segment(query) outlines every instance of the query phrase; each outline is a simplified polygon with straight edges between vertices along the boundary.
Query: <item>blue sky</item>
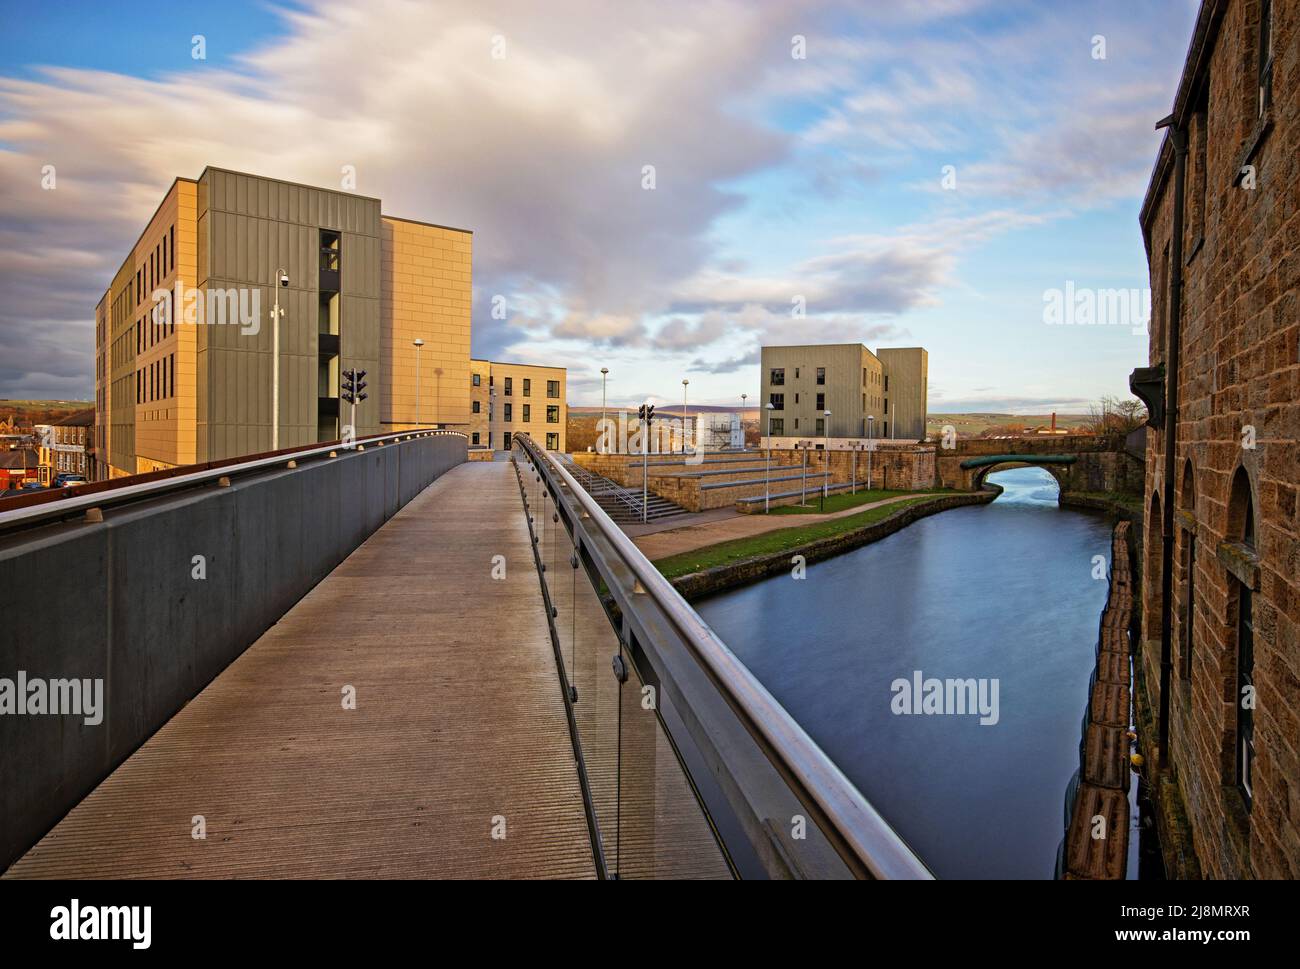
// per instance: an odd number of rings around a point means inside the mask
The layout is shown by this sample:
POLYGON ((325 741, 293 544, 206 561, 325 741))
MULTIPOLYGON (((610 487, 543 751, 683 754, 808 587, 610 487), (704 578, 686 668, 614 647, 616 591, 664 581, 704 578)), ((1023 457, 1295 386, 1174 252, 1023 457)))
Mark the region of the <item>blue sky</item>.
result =
POLYGON ((923 345, 930 350, 931 410, 1081 411, 1103 394, 1124 394, 1128 371, 1145 362, 1146 338, 1129 326, 1058 327, 1043 323, 1045 291, 1147 287, 1137 212, 1159 139, 1151 126, 1168 111, 1196 11, 1190 0, 1054 4, 984 0, 893 0, 886 2, 493 2, 229 3, 141 2, 124 9, 103 3, 4 4, 6 30, 0 42, 0 397, 92 396, 93 304, 173 177, 212 164, 334 187, 342 165, 356 165, 361 193, 382 197, 387 213, 475 229, 475 354, 570 367, 571 403, 599 403, 599 367, 609 366, 612 400, 673 399, 687 376, 695 402, 728 403, 758 392, 757 348, 764 343, 864 341, 868 346, 923 345), (42 165, 57 165, 59 190, 40 190, 42 165), (206 59, 192 57, 193 35, 204 35, 206 59), (505 297, 506 319, 491 316, 493 296, 505 297))

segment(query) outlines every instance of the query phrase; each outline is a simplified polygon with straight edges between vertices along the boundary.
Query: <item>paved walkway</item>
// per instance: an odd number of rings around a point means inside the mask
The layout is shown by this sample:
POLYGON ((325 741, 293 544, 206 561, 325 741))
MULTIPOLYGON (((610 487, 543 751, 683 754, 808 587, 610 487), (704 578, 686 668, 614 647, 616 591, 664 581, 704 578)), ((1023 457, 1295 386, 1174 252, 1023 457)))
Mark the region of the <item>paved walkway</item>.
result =
MULTIPOLYGON (((929 495, 929 492, 917 492, 885 499, 826 514, 776 515, 748 514, 740 513, 730 517, 688 525, 634 538, 635 545, 652 561, 720 543, 783 529, 815 524, 819 522, 848 517, 870 509, 929 495)), ((810 503, 816 500, 810 491, 810 503)))
POLYGON ((471 462, 447 472, 369 539, 123 764, 7 872, 6 877, 140 878, 469 878, 591 878, 595 872, 571 743, 516 478, 508 462, 471 462), (491 574, 493 555, 505 556, 506 578, 494 581, 491 574), (343 688, 355 688, 356 709, 343 709, 343 688), (206 839, 193 837, 198 815, 206 826, 206 839))

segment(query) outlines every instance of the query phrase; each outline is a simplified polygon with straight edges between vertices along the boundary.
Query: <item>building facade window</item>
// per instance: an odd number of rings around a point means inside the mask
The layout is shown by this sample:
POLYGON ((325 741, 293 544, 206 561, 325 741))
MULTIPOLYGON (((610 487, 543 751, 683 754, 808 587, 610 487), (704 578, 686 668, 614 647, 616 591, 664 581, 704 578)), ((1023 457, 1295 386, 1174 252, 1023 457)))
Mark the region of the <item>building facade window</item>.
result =
MULTIPOLYGON (((526 423, 531 422, 530 408, 530 404, 522 404, 522 421, 526 423)), ((526 391, 526 385, 525 387, 525 393, 526 391)))
POLYGON ((560 420, 560 409, 558 405, 548 405, 546 412, 546 423, 558 424, 560 420))
POLYGON ((551 399, 558 399, 560 395, 559 384, 559 380, 547 380, 547 397, 551 399))
POLYGON ((769 436, 782 436, 784 433, 784 418, 773 418, 769 420, 769 436))
POLYGON ((480 432, 472 432, 471 438, 472 444, 476 445, 480 444, 480 432))
POLYGON ((512 395, 512 388, 513 384, 512 377, 508 376, 504 378, 504 395, 508 396, 512 395))
POLYGON ((481 375, 477 373, 472 374, 472 386, 476 387, 481 386, 481 375))
POLYGON ((1271 102, 1273 61, 1272 0, 1261 0, 1260 7, 1259 41, 1258 46, 1258 115, 1263 116, 1269 108, 1271 102))
POLYGON ((825 433, 825 422, 824 418, 817 418, 816 423, 815 432, 817 436, 823 436, 825 433))
POLYGON ((825 392, 820 392, 816 394, 816 410, 825 410, 825 392))
POLYGON ((818 367, 816 370, 816 385, 825 385, 826 381, 826 371, 824 367, 818 367))
POLYGON ((528 378, 523 378, 522 383, 522 395, 526 397, 531 396, 531 380, 528 378))
POLYGON ((769 396, 769 402, 774 410, 784 410, 784 393, 771 393, 769 396))
POLYGON ((475 399, 472 403, 472 413, 476 414, 481 413, 481 402, 475 399))
POLYGON ((769 384, 772 386, 783 386, 785 381, 785 373, 784 368, 771 368, 769 376, 769 384))
POLYGON ((503 418, 504 422, 512 422, 512 403, 506 401, 503 406, 503 418))
POLYGON ((546 448, 549 450, 555 450, 559 448, 559 433, 551 432, 546 433, 546 448))

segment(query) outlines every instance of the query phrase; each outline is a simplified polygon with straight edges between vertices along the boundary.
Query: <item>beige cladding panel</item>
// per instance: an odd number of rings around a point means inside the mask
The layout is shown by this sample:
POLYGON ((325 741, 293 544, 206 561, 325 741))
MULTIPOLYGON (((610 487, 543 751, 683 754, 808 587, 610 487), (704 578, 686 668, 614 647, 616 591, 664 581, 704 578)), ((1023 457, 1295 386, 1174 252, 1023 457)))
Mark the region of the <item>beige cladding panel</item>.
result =
POLYGON ((495 393, 491 422, 492 446, 499 448, 504 444, 504 433, 526 433, 542 446, 548 446, 548 435, 556 435, 558 439, 550 442, 556 450, 567 450, 567 369, 561 368, 490 362, 492 389, 495 393), (547 397, 547 381, 558 381, 558 398, 547 397), (558 406, 558 422, 547 422, 547 406, 558 406), (524 380, 530 380, 530 395, 524 397, 524 380), (505 406, 509 402, 511 409, 510 421, 505 419, 505 406), (529 420, 524 420, 524 405, 529 407, 529 420), (510 381, 511 393, 505 394, 507 377, 510 381))
POLYGON ((825 394, 823 410, 829 409, 832 415, 827 430, 831 437, 856 437, 862 434, 862 422, 867 413, 873 413, 872 398, 879 391, 873 381, 863 386, 862 373, 865 367, 870 379, 879 372, 879 361, 860 344, 763 347, 761 357, 762 404, 766 405, 772 393, 783 393, 785 398, 784 410, 770 412, 771 419, 784 420, 784 434, 791 437, 812 438, 816 436, 816 420, 823 416, 817 405, 817 393, 825 394), (784 386, 772 386, 770 379, 773 368, 782 368, 785 372, 784 386), (820 366, 826 369, 825 385, 817 385, 816 372, 820 366), (864 391, 868 396, 868 407, 864 413, 862 398, 864 391))
POLYGON ((925 439, 928 390, 928 353, 923 347, 879 349, 878 353, 888 376, 889 417, 892 436, 902 439, 925 439))
POLYGON ((462 231, 384 216, 382 225, 380 357, 387 379, 381 403, 381 419, 389 426, 406 427, 436 423, 468 431, 471 423, 471 388, 470 345, 472 286, 472 234, 462 231), (418 354, 419 385, 417 414, 417 354, 414 342, 417 338, 425 341, 418 354))

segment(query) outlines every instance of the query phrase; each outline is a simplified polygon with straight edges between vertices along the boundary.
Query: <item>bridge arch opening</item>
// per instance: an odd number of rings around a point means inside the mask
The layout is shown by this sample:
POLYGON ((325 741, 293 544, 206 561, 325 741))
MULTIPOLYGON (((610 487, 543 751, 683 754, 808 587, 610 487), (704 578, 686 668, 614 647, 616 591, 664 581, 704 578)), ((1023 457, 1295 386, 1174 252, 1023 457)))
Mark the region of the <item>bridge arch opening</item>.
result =
POLYGON ((1022 493, 1032 489, 1039 498, 1046 497, 1041 493, 1045 487, 1050 486, 1054 489, 1053 500, 1059 502, 1060 494, 1064 491, 1067 471, 1064 467, 1030 461, 1007 461, 978 469, 973 476, 972 483, 975 490, 982 489, 989 477, 1007 471, 1023 469, 1033 472, 990 482, 1004 488, 1007 497, 1013 497, 1012 492, 1022 493))

